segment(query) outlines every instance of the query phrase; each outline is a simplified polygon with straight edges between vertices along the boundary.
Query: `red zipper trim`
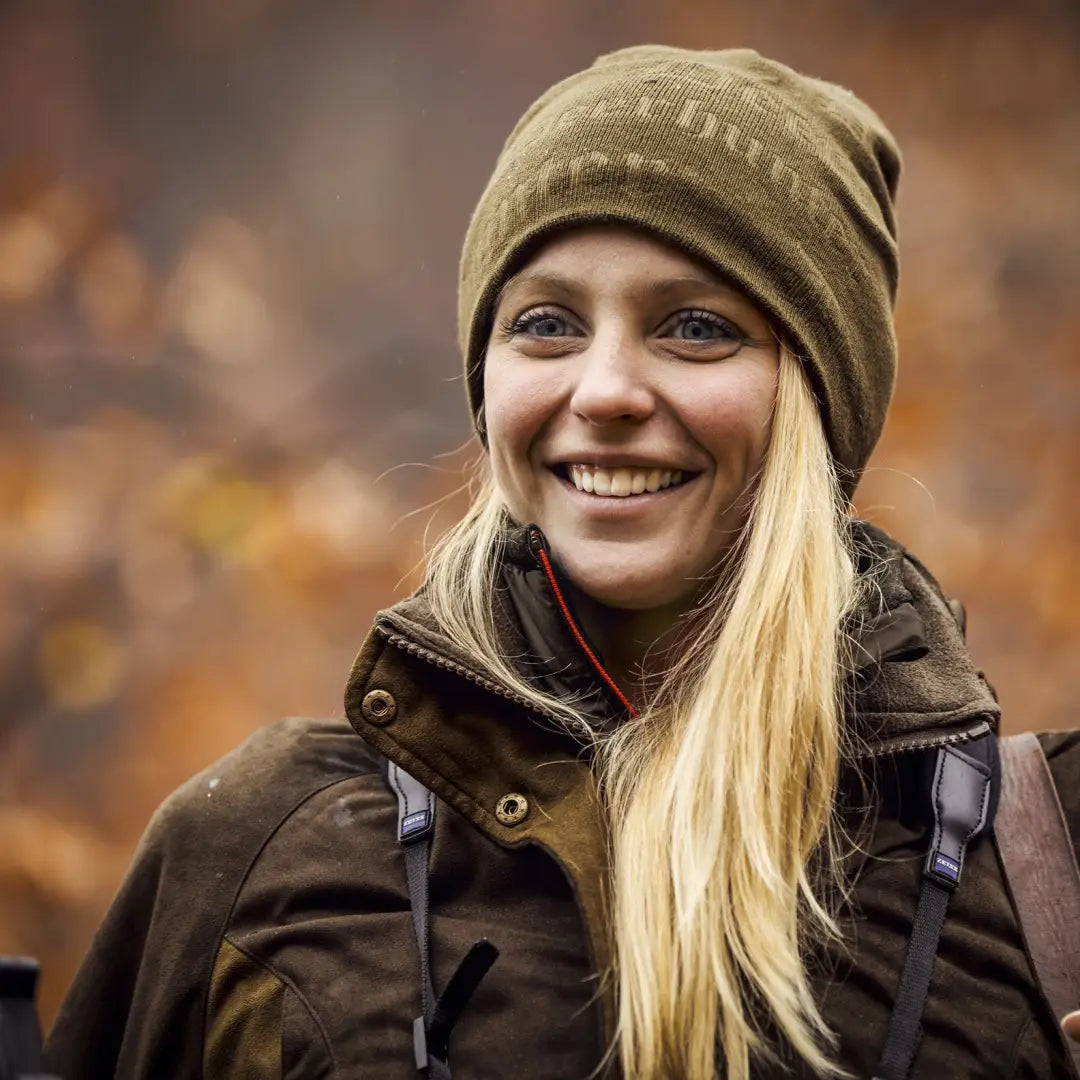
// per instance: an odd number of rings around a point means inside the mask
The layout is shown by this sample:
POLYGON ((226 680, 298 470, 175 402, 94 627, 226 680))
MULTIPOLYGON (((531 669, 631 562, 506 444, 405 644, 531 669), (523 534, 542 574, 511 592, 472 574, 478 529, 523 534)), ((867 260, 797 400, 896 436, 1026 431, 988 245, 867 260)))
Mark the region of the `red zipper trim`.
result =
POLYGON ((533 549, 541 563, 545 575, 551 587, 563 617, 575 639, 605 684, 614 694, 632 718, 637 718, 639 714, 632 704, 619 688, 588 644, 572 616, 556 577, 547 553, 539 543, 535 543, 533 549))

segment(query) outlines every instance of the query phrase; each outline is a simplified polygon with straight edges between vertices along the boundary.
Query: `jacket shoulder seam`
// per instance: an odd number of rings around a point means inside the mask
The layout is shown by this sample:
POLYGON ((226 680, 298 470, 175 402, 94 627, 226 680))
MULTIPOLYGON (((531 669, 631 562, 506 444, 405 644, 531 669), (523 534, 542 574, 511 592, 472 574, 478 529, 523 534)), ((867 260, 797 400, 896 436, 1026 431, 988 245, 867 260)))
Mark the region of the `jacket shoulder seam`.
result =
POLYGON ((1016 1076, 1023 1044, 1035 1020, 1034 1013, 1030 1012, 1021 1024, 1014 1039, 1009 1063, 1008 1076, 1016 1076))
MULTIPOLYGON (((344 776, 339 776, 307 792, 278 819, 267 831, 247 862, 238 880, 222 922, 220 931, 216 936, 216 944, 209 961, 209 970, 205 973, 202 990, 200 1036, 201 1042, 205 1045, 209 1016, 209 997, 213 971, 222 942, 227 940, 232 945, 276 976, 277 972, 268 964, 252 956, 249 951, 240 947, 229 935, 229 927, 240 895, 256 863, 268 844, 288 820, 303 806, 314 797, 340 784, 365 776, 379 776, 378 769, 361 769, 344 776)), ((299 993, 290 982, 282 979, 295 992, 299 993)), ((326 1035, 321 1023, 317 1021, 320 1030, 326 1035)), ((200 1061, 200 1077, 203 1075, 200 1061)))
MULTIPOLYGON (((318 1029, 331 1064, 333 1075, 337 1075, 338 1065, 330 1038, 321 1017, 308 998, 291 977, 279 970, 271 963, 257 956, 238 942, 226 931, 221 938, 221 942, 226 942, 252 962, 267 972, 296 996, 318 1029)), ((203 1037, 205 1042, 205 1024, 203 1037)))

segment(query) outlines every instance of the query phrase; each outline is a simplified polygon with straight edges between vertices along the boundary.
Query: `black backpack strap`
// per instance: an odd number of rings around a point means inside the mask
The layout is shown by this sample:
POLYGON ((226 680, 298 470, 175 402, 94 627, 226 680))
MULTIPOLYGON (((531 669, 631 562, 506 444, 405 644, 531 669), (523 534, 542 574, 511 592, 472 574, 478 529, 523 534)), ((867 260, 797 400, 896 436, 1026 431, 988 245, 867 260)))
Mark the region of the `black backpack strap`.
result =
POLYGON ((961 881, 965 855, 970 843, 989 829, 996 806, 996 740, 987 736, 959 747, 945 747, 938 749, 932 785, 933 831, 907 952, 889 1024, 887 1037, 874 1080, 907 1080, 922 1037, 921 1022, 949 899, 961 881))
POLYGON ((435 825, 435 797, 427 788, 390 760, 386 764, 386 778, 398 801, 397 839, 404 853, 408 889, 414 929, 420 960, 422 1014, 413 1020, 413 1044, 417 1069, 431 1080, 452 1080, 447 1060, 449 1036, 466 1004, 498 955, 498 949, 484 938, 471 946, 440 996, 436 999, 431 973, 429 919, 429 866, 431 843, 435 825))

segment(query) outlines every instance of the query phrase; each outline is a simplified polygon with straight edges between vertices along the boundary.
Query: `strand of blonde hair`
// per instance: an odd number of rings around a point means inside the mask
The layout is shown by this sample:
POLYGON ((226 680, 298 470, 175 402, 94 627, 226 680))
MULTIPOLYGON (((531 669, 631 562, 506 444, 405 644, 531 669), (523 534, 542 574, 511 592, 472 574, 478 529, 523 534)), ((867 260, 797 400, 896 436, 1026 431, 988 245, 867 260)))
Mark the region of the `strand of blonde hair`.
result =
POLYGON ((613 944, 618 1023, 614 1053, 631 1080, 713 1080, 719 1039, 729 1080, 748 1080, 752 1058, 775 1059, 775 1050, 762 1035, 768 1024, 818 1076, 838 1074, 830 1059, 831 1037, 813 996, 806 961, 811 946, 838 933, 823 897, 839 884, 834 805, 842 745, 843 627, 856 599, 856 578, 844 508, 814 399, 798 360, 782 349, 770 445, 742 533, 713 590, 687 621, 696 629, 638 717, 601 740, 569 704, 546 695, 521 676, 502 656, 492 617, 491 598, 507 514, 488 479, 464 519, 442 539, 430 558, 427 590, 435 616, 451 639, 515 692, 563 720, 574 734, 595 740, 597 774, 612 826, 613 944))

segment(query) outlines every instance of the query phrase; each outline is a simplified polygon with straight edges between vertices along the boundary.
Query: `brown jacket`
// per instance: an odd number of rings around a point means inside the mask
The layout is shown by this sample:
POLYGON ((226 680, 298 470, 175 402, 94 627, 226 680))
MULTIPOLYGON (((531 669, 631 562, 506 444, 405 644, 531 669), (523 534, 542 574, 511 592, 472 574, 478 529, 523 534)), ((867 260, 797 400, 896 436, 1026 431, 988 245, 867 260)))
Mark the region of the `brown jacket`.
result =
MULTIPOLYGON (((438 634, 421 595, 380 614, 354 665, 346 692, 346 719, 279 721, 185 785, 159 809, 62 1009, 46 1048, 50 1067, 65 1079, 197 1077, 215 1080, 309 1080, 326 1077, 402 1080, 417 1076, 410 1027, 421 1006, 419 963, 401 852, 395 842, 397 805, 380 769, 383 754, 425 783, 440 798, 431 857, 431 955, 437 991, 473 942, 486 936, 501 952, 452 1033, 449 1058, 456 1080, 572 1080, 586 1077, 600 1063, 611 1022, 605 905, 605 837, 590 768, 575 742, 496 683, 438 634), (508 792, 526 798, 529 812, 518 824, 502 824, 495 809, 508 792)), ((852 810, 851 825, 864 827, 866 853, 851 868, 857 884, 845 916, 846 946, 823 958, 817 979, 824 1014, 839 1037, 839 1062, 856 1077, 870 1078, 882 1047, 919 890, 926 840, 926 803, 919 793, 928 748, 965 741, 997 726, 997 704, 970 661, 955 619, 925 569, 882 534, 860 525, 863 543, 882 564, 882 608, 871 619, 851 724, 863 748, 847 779, 869 778, 876 794, 873 813, 852 810)), ((1036 985, 994 841, 974 845, 942 932, 914 1079, 1068 1078, 1064 1043, 1036 985)), ((529 659, 533 677, 591 694, 585 705, 598 723, 612 722, 616 707, 558 621, 557 606, 523 536, 509 550, 497 607, 508 654, 529 659)), ((1074 837, 1080 835, 1080 733, 1042 737, 1074 837)), ((763 1067, 759 1076, 806 1076, 796 1065, 789 1073, 763 1067)))

